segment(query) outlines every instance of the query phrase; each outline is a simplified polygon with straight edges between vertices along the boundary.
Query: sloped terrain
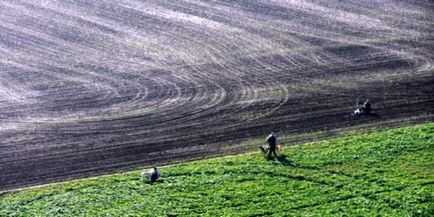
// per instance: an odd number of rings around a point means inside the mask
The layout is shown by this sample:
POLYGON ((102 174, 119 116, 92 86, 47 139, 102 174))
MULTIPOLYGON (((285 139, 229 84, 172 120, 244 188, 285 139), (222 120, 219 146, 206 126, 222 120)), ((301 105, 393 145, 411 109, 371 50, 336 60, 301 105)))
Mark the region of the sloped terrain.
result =
POLYGON ((433 38, 434 6, 431 1, 356 1, 334 2, 318 0, 310 1, 201 1, 195 0, 161 1, 78 1, 74 0, 48 1, 5 0, 0 3, 0 191, 25 186, 134 168, 138 166, 251 150, 252 145, 240 145, 243 141, 275 131, 282 135, 305 135, 289 142, 310 140, 309 133, 336 131, 345 128, 356 129, 360 126, 387 126, 411 122, 433 121, 434 95, 434 42, 433 38), (358 118, 351 116, 355 100, 370 97, 377 116, 358 118))
POLYGON ((285 149, 277 159, 268 160, 259 153, 233 156, 204 160, 161 168, 163 181, 153 184, 139 180, 140 171, 80 180, 44 187, 25 190, 0 196, 0 216, 25 216, 29 215, 56 216, 432 216, 434 212, 434 161, 434 123, 429 124, 389 130, 313 143, 285 149))

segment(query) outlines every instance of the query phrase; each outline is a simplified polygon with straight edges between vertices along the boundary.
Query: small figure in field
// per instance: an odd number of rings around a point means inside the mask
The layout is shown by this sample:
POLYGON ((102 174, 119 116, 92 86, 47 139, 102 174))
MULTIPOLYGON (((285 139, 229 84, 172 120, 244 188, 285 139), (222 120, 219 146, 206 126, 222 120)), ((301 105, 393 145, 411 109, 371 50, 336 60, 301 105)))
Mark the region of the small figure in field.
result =
POLYGON ((153 171, 151 174, 151 182, 155 182, 156 181, 160 178, 160 174, 156 167, 155 168, 154 166, 153 171))
POLYGON ((268 142, 269 146, 269 150, 268 157, 271 158, 271 154, 273 153, 276 158, 277 156, 276 151, 277 143, 277 139, 274 133, 273 132, 267 137, 266 141, 268 142))
POLYGON ((369 99, 367 99, 363 104, 363 105, 357 108, 354 112, 355 115, 367 115, 372 114, 371 104, 369 99))
MULTIPOLYGON (((264 155, 268 153, 270 149, 269 145, 267 146, 263 145, 265 146, 260 146, 259 148, 264 155)), ((278 144, 276 147, 276 152, 280 152, 284 149, 283 148, 282 144, 278 144)))
POLYGON ((153 168, 146 172, 146 171, 141 173, 141 178, 143 181, 144 177, 146 177, 148 178, 146 179, 152 183, 156 182, 160 177, 161 175, 156 167, 153 168))
POLYGON ((363 105, 363 110, 364 108, 365 113, 369 114, 371 111, 371 104, 369 99, 367 99, 363 105))

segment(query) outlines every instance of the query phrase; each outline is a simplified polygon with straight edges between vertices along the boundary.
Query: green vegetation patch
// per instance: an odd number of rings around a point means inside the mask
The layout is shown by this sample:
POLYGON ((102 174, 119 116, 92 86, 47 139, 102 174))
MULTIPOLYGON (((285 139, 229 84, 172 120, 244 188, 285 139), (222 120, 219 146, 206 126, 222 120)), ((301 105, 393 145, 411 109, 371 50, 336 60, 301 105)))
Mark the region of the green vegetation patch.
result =
POLYGON ((10 193, 0 197, 0 216, 199 216, 368 216, 434 216, 434 123, 381 131, 346 138, 342 138, 308 144, 285 149, 279 158, 268 160, 258 153, 205 160, 161 168, 164 181, 152 185, 139 179, 140 171, 80 180, 10 193))

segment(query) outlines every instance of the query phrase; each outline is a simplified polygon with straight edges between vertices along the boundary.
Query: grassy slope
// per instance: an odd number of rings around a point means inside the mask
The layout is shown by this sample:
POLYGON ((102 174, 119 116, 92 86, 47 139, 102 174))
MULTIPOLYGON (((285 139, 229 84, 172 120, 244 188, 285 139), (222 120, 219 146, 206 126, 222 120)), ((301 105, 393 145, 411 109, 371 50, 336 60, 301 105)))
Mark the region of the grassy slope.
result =
POLYGON ((30 189, 5 195, 0 197, 0 216, 38 215, 43 216, 76 215, 93 216, 125 216, 129 214, 142 216, 190 215, 194 216, 200 214, 211 216, 248 216, 263 215, 268 216, 297 215, 355 215, 366 216, 379 215, 383 216, 434 215, 434 123, 411 127, 389 130, 352 137, 314 143, 286 149, 281 158, 274 160, 265 160, 261 154, 251 154, 205 160, 162 168, 164 182, 153 185, 141 182, 138 178, 140 171, 82 180, 40 188, 30 189))

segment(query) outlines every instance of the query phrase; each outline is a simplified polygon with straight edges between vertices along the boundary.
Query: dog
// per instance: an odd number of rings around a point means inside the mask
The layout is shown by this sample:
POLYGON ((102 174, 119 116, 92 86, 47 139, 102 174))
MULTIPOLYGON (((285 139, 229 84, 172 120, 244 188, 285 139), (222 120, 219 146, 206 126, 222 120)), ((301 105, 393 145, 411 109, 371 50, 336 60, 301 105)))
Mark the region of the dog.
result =
POLYGON ((269 148, 269 146, 267 146, 263 145, 265 146, 260 146, 259 148, 263 154, 266 154, 268 152, 269 148))
MULTIPOLYGON (((260 151, 264 154, 267 154, 269 150, 270 147, 268 145, 264 145, 259 147, 260 151)), ((281 152, 283 150, 283 146, 282 144, 278 144, 276 147, 276 152, 281 152)))
POLYGON ((283 145, 282 144, 278 144, 276 147, 276 152, 281 152, 283 149, 283 145))

